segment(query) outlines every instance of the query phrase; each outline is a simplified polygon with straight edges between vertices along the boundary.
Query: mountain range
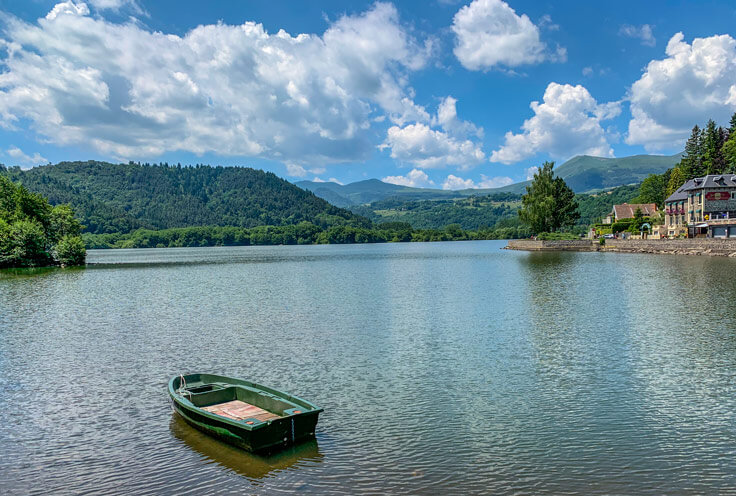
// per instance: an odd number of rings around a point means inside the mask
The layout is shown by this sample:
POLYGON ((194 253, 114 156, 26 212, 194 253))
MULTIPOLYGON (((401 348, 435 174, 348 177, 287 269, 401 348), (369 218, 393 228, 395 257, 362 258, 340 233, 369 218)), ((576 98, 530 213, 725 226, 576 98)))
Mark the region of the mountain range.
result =
MULTIPOLYGON (((649 155, 640 155, 618 158, 608 158, 583 155, 572 158, 555 169, 556 175, 561 176, 576 193, 588 193, 640 182, 650 174, 660 174, 677 164, 682 156, 682 152, 671 156, 649 155)), ((398 198, 409 201, 416 200, 436 200, 485 195, 497 193, 509 193, 524 194, 530 181, 525 181, 498 188, 484 189, 467 189, 454 191, 428 188, 416 188, 386 183, 375 178, 343 185, 333 182, 300 181, 295 183, 299 187, 310 191, 334 205, 345 208, 357 205, 369 204, 389 198, 398 198)))

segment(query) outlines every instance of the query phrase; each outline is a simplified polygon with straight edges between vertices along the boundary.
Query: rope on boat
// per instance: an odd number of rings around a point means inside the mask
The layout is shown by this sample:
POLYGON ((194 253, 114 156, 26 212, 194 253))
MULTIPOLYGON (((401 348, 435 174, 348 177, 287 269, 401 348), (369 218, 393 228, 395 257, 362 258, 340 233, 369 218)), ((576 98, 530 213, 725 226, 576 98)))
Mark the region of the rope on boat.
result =
POLYGON ((191 392, 186 390, 186 381, 183 375, 184 374, 180 374, 180 383, 179 387, 177 391, 180 396, 184 396, 184 394, 188 394, 190 402, 191 400, 191 392))

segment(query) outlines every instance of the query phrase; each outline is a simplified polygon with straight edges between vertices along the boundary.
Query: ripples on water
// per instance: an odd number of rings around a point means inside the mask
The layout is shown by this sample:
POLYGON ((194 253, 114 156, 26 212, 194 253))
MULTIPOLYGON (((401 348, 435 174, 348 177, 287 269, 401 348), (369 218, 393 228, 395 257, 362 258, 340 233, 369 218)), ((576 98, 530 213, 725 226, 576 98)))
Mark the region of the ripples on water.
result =
POLYGON ((734 422, 736 362, 736 261, 722 258, 583 253, 537 254, 501 251, 499 242, 92 251, 88 269, 0 272, 0 493, 85 493, 122 494, 309 493, 675 494, 736 493, 736 427, 734 422), (186 371, 209 371, 250 379, 300 395, 324 407, 315 441, 269 458, 250 455, 199 433, 170 412, 165 386, 169 376, 186 371))

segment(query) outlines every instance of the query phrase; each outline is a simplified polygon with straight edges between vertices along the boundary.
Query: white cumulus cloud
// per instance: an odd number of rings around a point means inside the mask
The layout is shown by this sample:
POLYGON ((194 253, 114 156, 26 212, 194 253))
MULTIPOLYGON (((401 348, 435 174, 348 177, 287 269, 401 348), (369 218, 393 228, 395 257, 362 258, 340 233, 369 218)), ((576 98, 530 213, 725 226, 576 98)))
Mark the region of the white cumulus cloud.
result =
POLYGON ((462 169, 468 169, 484 161, 485 157, 480 145, 469 140, 455 139, 446 132, 432 129, 427 125, 420 122, 402 127, 396 126, 389 128, 384 146, 391 148, 391 157, 403 162, 411 163, 420 168, 442 168, 448 166, 456 166, 462 169))
POLYGON ((686 42, 682 33, 677 33, 669 41, 666 48, 666 59, 650 61, 640 79, 633 84, 629 93, 630 106, 633 118, 629 124, 627 143, 644 145, 650 151, 681 148, 695 123, 702 125, 710 118, 721 124, 725 124, 736 109, 736 39, 728 35, 720 35, 703 38, 695 38, 691 45, 686 42))
POLYGON ((488 70, 496 66, 515 67, 522 65, 538 63, 547 60, 566 60, 566 52, 564 48, 558 47, 555 53, 549 53, 546 44, 541 41, 539 28, 533 23, 526 14, 519 15, 503 0, 475 0, 463 7, 456 13, 453 20, 452 29, 456 36, 454 52, 461 64, 469 70, 488 70))
POLYGON ((7 156, 11 157, 12 162, 8 165, 17 165, 22 167, 20 168, 25 168, 48 163, 49 161, 37 152, 32 155, 25 154, 19 147, 12 146, 6 150, 7 156))
MULTIPOLYGON (((55 6, 47 16, 32 24, 7 15, 0 41, 0 63, 5 67, 0 76, 0 127, 12 128, 27 120, 41 138, 58 145, 86 144, 109 156, 123 159, 154 156, 170 151, 209 152, 232 156, 254 156, 296 164, 325 164, 366 159, 375 147, 373 125, 382 116, 399 126, 409 122, 429 122, 429 114, 413 101, 413 90, 408 85, 408 74, 425 66, 432 45, 415 40, 400 23, 395 6, 377 2, 368 11, 335 20, 322 35, 310 34, 269 33, 259 23, 200 25, 182 36, 150 31, 134 20, 120 25, 91 15, 85 3, 69 0, 55 6)), ((124 2, 99 0, 99 8, 121 6, 124 2)))
POLYGON ((524 170, 526 180, 532 180, 539 169, 540 168, 536 166, 532 166, 527 168, 524 170))
POLYGON ((608 141, 601 122, 614 117, 620 113, 620 103, 614 102, 599 105, 583 85, 574 86, 552 82, 546 88, 542 103, 533 100, 530 106, 535 115, 523 122, 521 134, 507 132, 502 146, 491 154, 490 161, 512 164, 541 152, 549 153, 552 157, 562 159, 581 154, 609 157, 613 157, 613 151, 608 141))
POLYGON ((451 96, 447 96, 441 102, 438 107, 437 115, 432 118, 432 124, 441 126, 443 130, 457 137, 466 137, 473 134, 479 138, 483 136, 483 129, 477 127, 472 123, 467 121, 463 121, 458 118, 456 107, 457 100, 451 96))
POLYGON ((619 34, 626 37, 639 39, 642 45, 651 46, 656 46, 656 40, 653 35, 652 29, 650 25, 646 24, 639 26, 625 24, 620 27, 619 34))
POLYGON ((499 188, 513 183, 513 180, 509 177, 502 176, 496 177, 491 177, 481 174, 481 180, 477 183, 471 179, 466 179, 450 174, 442 184, 442 188, 446 190, 474 189, 499 188))
POLYGON ((415 187, 430 187, 435 185, 435 184, 424 171, 417 169, 413 169, 404 176, 388 176, 383 178, 382 181, 388 183, 404 186, 415 187))

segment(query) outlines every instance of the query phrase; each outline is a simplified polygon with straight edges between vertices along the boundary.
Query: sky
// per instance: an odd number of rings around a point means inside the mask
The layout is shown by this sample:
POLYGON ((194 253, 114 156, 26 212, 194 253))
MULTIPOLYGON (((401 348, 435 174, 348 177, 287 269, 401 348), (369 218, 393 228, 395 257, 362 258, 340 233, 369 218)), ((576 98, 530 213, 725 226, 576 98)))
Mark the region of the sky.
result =
POLYGON ((347 183, 372 178, 403 185, 450 189, 496 187, 527 179, 546 159, 560 163, 579 154, 609 157, 679 153, 693 126, 711 119, 725 126, 736 109, 736 1, 570 1, 434 0, 393 2, 244 0, 240 1, 138 0, 0 0, 0 163, 24 167, 69 160, 248 166, 271 171, 290 181, 308 180, 347 183))

